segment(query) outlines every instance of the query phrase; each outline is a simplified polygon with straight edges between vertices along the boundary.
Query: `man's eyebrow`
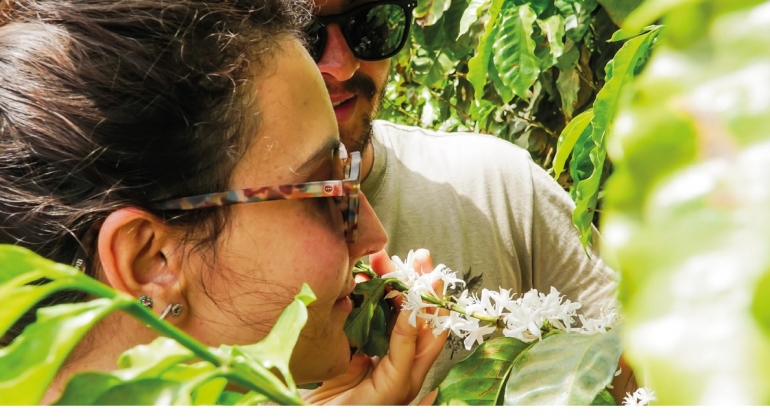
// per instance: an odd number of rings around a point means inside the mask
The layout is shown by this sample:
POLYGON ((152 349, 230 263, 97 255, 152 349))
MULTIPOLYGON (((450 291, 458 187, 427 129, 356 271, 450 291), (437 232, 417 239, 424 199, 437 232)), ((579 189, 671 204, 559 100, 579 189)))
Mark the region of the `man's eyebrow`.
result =
POLYGON ((328 138, 326 142, 309 156, 304 162, 294 169, 294 171, 300 173, 312 166, 322 159, 328 159, 331 152, 340 146, 340 140, 336 137, 333 136, 328 138))

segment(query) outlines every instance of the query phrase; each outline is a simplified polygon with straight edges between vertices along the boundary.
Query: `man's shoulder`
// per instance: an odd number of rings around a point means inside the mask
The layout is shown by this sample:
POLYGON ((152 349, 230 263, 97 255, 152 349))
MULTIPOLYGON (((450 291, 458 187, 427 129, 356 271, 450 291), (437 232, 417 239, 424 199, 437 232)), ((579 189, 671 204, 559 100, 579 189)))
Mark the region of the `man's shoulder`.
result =
POLYGON ((441 150, 445 154, 456 154, 466 158, 477 156, 489 159, 493 157, 502 155, 507 159, 516 158, 530 160, 530 154, 524 149, 510 142, 491 135, 471 132, 444 132, 426 129, 419 127, 403 125, 377 119, 374 124, 374 137, 376 141, 380 141, 400 150, 424 151, 429 150, 441 150))

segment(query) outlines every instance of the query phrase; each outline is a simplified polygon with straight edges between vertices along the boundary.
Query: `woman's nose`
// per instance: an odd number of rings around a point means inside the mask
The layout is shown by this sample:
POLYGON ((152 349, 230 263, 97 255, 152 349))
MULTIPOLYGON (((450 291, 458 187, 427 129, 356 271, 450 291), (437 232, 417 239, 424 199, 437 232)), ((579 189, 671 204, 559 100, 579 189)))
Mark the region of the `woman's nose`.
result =
POLYGON ((387 235, 379 219, 363 193, 360 193, 359 198, 360 200, 359 204, 358 229, 356 242, 349 244, 351 258, 357 260, 366 255, 382 250, 385 246, 387 242, 387 235))

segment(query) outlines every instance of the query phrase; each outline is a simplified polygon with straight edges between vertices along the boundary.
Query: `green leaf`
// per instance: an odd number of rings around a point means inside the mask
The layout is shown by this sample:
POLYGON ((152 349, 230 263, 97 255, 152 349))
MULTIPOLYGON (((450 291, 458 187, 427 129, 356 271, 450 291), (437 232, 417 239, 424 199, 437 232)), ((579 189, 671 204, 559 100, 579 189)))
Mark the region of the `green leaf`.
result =
POLYGON ((627 16, 641 4, 643 3, 643 0, 597 0, 603 7, 613 21, 617 26, 622 27, 624 21, 627 16))
POLYGON ((526 99, 530 96, 529 89, 534 83, 540 73, 540 64, 535 54, 535 42, 532 38, 533 30, 533 25, 536 19, 536 15, 529 5, 525 4, 521 6, 507 10, 503 16, 499 29, 500 36, 493 43, 494 53, 492 57, 494 64, 503 83, 514 92, 516 96, 526 99))
POLYGON ((487 78, 487 72, 492 54, 492 50, 495 39, 495 34, 497 31, 497 27, 496 23, 501 11, 502 6, 505 0, 491 0, 489 12, 489 18, 484 27, 484 33, 479 39, 478 45, 476 49, 476 54, 469 60, 467 78, 474 87, 476 101, 482 99, 487 78))
POLYGON ((614 42, 619 41, 626 40, 663 27, 660 25, 650 25, 639 31, 632 31, 622 28, 617 30, 607 42, 614 42))
POLYGON ((606 388, 598 394, 594 400, 590 405, 595 406, 616 406, 617 404, 612 396, 606 388))
MULTIPOLYGON (((543 20, 537 19, 538 25, 546 36, 554 60, 560 57, 564 52, 565 43, 564 45, 565 29, 563 16, 555 15, 543 20)), ((547 67, 549 67, 555 63, 554 61, 547 67)))
POLYGON ((84 372, 75 375, 68 381, 67 385, 58 401, 53 405, 68 406, 79 406, 94 405, 103 392, 122 383, 120 379, 111 374, 102 372, 84 372))
POLYGON ((530 345, 517 339, 505 337, 499 337, 485 342, 480 345, 467 357, 453 366, 442 383, 439 385, 438 392, 434 405, 455 405, 459 403, 467 405, 482 405, 491 406, 496 405, 502 394, 505 381, 515 360, 530 345))
POLYGON ((384 298, 386 291, 385 287, 389 284, 388 280, 379 277, 375 277, 366 282, 357 283, 353 293, 355 302, 361 301, 360 305, 352 310, 345 323, 344 329, 350 345, 359 351, 370 356, 384 356, 387 352, 389 341, 386 332, 387 317, 385 308, 390 308, 384 298))
POLYGON ((766 336, 770 336, 770 305, 766 304, 770 301, 770 273, 767 273, 759 280, 754 293, 753 301, 751 305, 751 311, 759 326, 763 329, 766 336))
POLYGON ((510 102, 514 98, 514 93, 502 80, 499 75, 497 68, 493 65, 488 67, 488 76, 490 80, 502 99, 503 102, 506 103, 510 102))
POLYGON ((564 169, 566 161, 572 152, 578 140, 582 138, 584 142, 592 133, 592 128, 590 124, 593 117, 593 110, 589 109, 572 120, 565 128, 560 135, 557 143, 557 147, 553 165, 554 178, 558 179, 564 169))
POLYGON ((420 0, 417 7, 413 10, 414 17, 420 20, 423 26, 428 26, 433 25, 441 18, 444 13, 451 5, 451 0, 420 0))
POLYGON ((0 373, 0 405, 35 405, 39 402, 59 368, 74 347, 91 327, 114 310, 126 307, 134 303, 126 298, 117 298, 113 300, 105 299, 98 299, 83 303, 62 305, 42 309, 38 311, 38 320, 24 330, 23 334, 7 347, 0 349, 0 373))
MULTIPOLYGON (((261 367, 268 371, 275 369, 283 376, 283 380, 291 394, 295 394, 297 389, 289 370, 289 364, 292 353, 300 334, 307 320, 307 305, 315 301, 316 297, 307 284, 303 283, 301 290, 295 297, 293 301, 282 313, 268 335, 260 343, 244 346, 233 346, 233 356, 243 355, 252 361, 256 361, 261 367)), ((281 385, 274 381, 272 375, 264 379, 273 385, 281 385)))
POLYGON ((556 334, 547 337, 533 345, 517 359, 512 368, 505 390, 505 405, 590 405, 601 391, 610 384, 617 369, 618 361, 622 351, 619 334, 615 329, 605 333, 585 334, 575 332, 556 334))
POLYGON ((576 207, 573 211, 573 223, 581 233, 580 240, 584 247, 592 242, 592 223, 599 191, 606 155, 606 147, 605 140, 610 122, 614 119, 624 91, 624 87, 634 78, 637 70, 637 65, 647 57, 651 46, 660 29, 656 29, 652 31, 627 41, 620 49, 613 59, 606 67, 607 81, 605 85, 598 93, 594 106, 594 116, 591 122, 593 128, 592 137, 594 145, 587 148, 587 152, 580 155, 576 166, 587 165, 586 158, 590 163, 590 174, 581 173, 577 174, 573 173, 574 184, 572 188, 572 193, 576 203, 576 207))
POLYGON ((573 113, 575 109, 575 105, 578 99, 578 93, 580 89, 580 79, 578 71, 575 68, 571 68, 567 70, 560 70, 556 83, 556 85, 560 95, 562 110, 566 118, 569 119, 573 117, 573 113))
MULTIPOLYGON (((218 402, 217 400, 216 405, 230 406, 234 406, 236 405, 245 398, 244 394, 232 391, 224 391, 220 396, 218 402)), ((267 402, 268 400, 264 396, 258 395, 263 399, 259 402, 267 402)))
POLYGON ((142 379, 137 381, 121 384, 109 389, 93 402, 93 405, 112 406, 138 405, 143 406, 156 405, 165 406, 177 404, 176 398, 179 393, 180 384, 175 381, 169 381, 161 379, 142 379))
POLYGON ((703 3, 705 0, 648 0, 642 1, 639 6, 633 9, 626 17, 623 23, 623 27, 629 31, 638 31, 645 26, 653 23, 662 16, 668 12, 681 6, 699 3, 703 3))
POLYGON ((159 376, 175 365, 192 360, 196 355, 191 351, 172 339, 164 337, 159 337, 147 345, 140 345, 132 348, 123 353, 118 359, 118 366, 123 369, 115 372, 116 376, 123 380, 128 380, 141 377, 150 377, 159 376))
POLYGON ((483 9, 485 7, 489 4, 491 0, 471 0, 468 6, 464 11, 460 20, 460 28, 457 37, 459 40, 459 37, 468 32, 471 25, 477 21, 478 17, 478 13, 479 9, 483 9))

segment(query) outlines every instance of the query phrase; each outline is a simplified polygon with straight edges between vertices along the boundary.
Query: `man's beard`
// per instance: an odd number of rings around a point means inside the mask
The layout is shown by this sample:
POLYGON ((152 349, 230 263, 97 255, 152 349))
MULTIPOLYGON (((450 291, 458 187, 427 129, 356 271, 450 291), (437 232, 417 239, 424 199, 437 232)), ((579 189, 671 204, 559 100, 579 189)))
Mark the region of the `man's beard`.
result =
POLYGON ((377 86, 371 78, 361 73, 356 73, 348 80, 344 82, 343 86, 345 91, 356 94, 361 98, 372 104, 373 108, 370 114, 364 115, 362 119, 362 128, 361 132, 357 137, 355 134, 341 133, 341 140, 346 147, 348 151, 358 151, 363 154, 367 147, 371 144, 371 140, 373 132, 373 121, 375 116, 379 111, 381 104, 384 100, 385 86, 387 79, 383 81, 381 89, 377 89, 377 86))

